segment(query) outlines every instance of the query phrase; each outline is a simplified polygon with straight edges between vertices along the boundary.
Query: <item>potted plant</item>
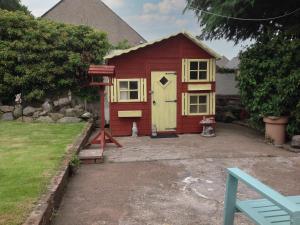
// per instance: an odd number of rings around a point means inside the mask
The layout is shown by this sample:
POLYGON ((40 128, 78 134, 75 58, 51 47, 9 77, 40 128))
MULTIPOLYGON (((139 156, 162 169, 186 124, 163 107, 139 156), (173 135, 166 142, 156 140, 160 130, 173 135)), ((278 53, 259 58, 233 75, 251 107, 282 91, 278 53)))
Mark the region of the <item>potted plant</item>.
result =
POLYGON ((265 136, 266 140, 272 143, 276 146, 280 147, 281 146, 285 143, 286 129, 286 125, 288 122, 288 117, 286 116, 279 116, 281 117, 273 116, 267 116, 269 117, 264 117, 263 120, 265 123, 265 136))
POLYGON ((300 58, 297 56, 300 48, 300 42, 281 35, 270 36, 266 35, 259 39, 253 44, 248 47, 246 51, 240 54, 240 72, 237 78, 239 85, 241 98, 242 102, 250 114, 250 121, 256 128, 261 128, 265 125, 265 138, 277 146, 281 146, 285 142, 286 132, 291 136, 298 132, 295 114, 300 97, 299 87, 300 89, 299 74, 300 74, 299 65, 300 58), (286 130, 286 124, 289 123, 286 130))

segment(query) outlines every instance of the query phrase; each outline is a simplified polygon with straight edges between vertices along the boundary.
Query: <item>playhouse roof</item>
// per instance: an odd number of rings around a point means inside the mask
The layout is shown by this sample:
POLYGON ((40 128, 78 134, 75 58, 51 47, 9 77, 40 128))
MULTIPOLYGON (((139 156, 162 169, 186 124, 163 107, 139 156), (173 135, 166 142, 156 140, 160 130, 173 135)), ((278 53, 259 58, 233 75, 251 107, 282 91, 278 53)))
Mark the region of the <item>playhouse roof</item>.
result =
POLYGON ((202 42, 196 38, 191 34, 185 31, 170 35, 154 41, 141 44, 131 48, 123 50, 115 50, 110 53, 103 58, 106 59, 111 59, 118 56, 132 52, 145 47, 150 46, 163 41, 179 35, 181 34, 185 36, 185 37, 189 39, 198 46, 203 49, 211 55, 216 58, 220 60, 221 56, 202 42))

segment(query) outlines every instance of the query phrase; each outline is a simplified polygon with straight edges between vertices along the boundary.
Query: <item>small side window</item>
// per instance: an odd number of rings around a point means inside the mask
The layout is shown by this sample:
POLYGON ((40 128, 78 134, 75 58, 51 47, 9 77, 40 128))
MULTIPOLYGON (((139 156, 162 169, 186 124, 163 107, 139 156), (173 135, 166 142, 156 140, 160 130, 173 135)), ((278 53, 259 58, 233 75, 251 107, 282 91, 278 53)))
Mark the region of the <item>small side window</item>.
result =
POLYGON ((139 82, 139 80, 119 80, 119 101, 127 102, 134 101, 139 101, 140 97, 139 82))

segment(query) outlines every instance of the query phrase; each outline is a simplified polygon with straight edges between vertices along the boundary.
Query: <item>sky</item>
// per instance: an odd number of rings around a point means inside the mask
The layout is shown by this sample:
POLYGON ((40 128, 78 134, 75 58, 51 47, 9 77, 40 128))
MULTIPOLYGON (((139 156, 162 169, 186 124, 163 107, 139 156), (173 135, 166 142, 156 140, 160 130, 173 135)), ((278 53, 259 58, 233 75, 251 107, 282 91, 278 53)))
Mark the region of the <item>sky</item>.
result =
MULTIPOLYGON (((197 19, 192 12, 187 12, 183 13, 186 4, 186 0, 102 0, 105 3, 149 42, 184 30, 196 35, 200 35, 201 31, 199 24, 197 23, 197 19)), ((234 43, 223 40, 215 40, 213 41, 204 41, 208 46, 220 54, 225 56, 230 59, 238 55, 238 53, 250 42, 245 42, 236 46, 234 43)), ((27 6, 30 11, 37 17, 42 15, 49 9, 56 4, 60 0, 21 0, 22 3, 27 6)))

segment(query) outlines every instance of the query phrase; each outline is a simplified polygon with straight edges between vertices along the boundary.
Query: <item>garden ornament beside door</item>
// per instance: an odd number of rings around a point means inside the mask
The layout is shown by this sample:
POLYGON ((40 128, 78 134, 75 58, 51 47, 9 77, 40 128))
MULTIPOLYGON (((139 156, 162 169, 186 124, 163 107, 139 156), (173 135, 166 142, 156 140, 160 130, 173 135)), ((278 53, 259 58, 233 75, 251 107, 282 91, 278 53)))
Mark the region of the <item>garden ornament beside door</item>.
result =
POLYGON ((203 120, 200 121, 200 124, 203 128, 201 135, 201 136, 206 137, 214 137, 216 136, 214 127, 212 126, 214 126, 216 122, 215 122, 214 118, 206 118, 204 115, 203 120))

